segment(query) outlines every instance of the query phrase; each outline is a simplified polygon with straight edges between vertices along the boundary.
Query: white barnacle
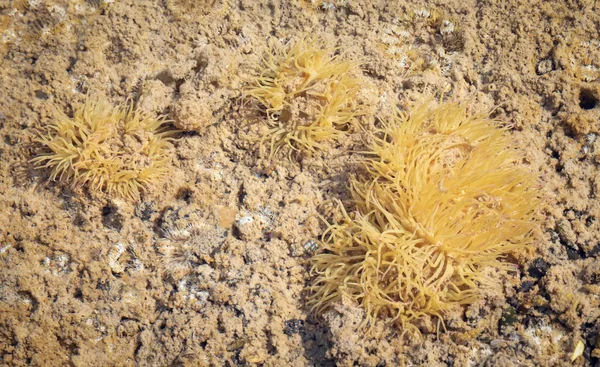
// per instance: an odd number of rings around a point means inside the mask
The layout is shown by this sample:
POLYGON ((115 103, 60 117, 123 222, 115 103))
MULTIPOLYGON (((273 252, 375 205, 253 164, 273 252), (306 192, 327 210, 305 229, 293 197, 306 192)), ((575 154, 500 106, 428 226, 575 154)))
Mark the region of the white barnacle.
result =
POLYGON ((34 9, 38 7, 38 5, 43 1, 39 0, 28 0, 28 4, 29 8, 30 8, 34 9))
POLYGON ((447 19, 443 20, 440 26, 440 33, 445 36, 450 34, 453 33, 455 28, 454 23, 447 19))
POLYGON ((333 2, 323 1, 320 5, 321 9, 329 11, 330 10, 335 10, 336 8, 335 4, 333 2))
POLYGON ((236 223, 238 228, 241 227, 242 227, 251 223, 255 220, 254 219, 252 216, 243 216, 236 223))
POLYGON ((58 22, 62 22, 65 19, 67 14, 65 9, 62 7, 58 5, 53 5, 48 7, 48 11, 52 17, 56 19, 58 22))
POLYGON ((319 247, 317 242, 313 240, 307 240, 309 241, 305 242, 303 246, 306 251, 311 252, 315 252, 318 248, 319 247))
POLYGON ((119 259, 124 252, 125 252, 126 248, 122 243, 115 244, 117 245, 112 246, 107 255, 108 260, 108 264, 113 273, 123 273, 125 269, 123 265, 119 261, 119 259))
POLYGON ((417 9, 419 10, 415 10, 414 13, 416 17, 427 18, 431 17, 430 16, 430 11, 426 9, 417 9))

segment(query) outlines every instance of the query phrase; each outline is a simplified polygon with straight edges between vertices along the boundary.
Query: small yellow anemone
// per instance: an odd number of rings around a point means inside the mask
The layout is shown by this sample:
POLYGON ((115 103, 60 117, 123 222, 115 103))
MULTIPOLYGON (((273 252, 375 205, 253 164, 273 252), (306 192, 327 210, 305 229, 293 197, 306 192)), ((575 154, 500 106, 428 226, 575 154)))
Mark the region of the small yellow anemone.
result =
POLYGON ((163 126, 166 121, 163 116, 155 117, 134 108, 132 102, 115 108, 104 99, 88 97, 84 103, 74 107, 73 118, 69 117, 63 112, 57 109, 46 134, 41 135, 38 141, 49 150, 32 160, 39 168, 52 168, 50 179, 69 183, 74 186, 81 185, 95 192, 104 192, 134 199, 139 197, 140 192, 159 182, 167 172, 169 136, 172 132, 166 131, 163 126))
POLYGON ((316 276, 311 302, 315 310, 323 312, 346 295, 366 309, 369 324, 380 315, 388 316, 407 332, 420 333, 415 325, 419 319, 443 321, 444 313, 461 305, 472 303, 481 295, 481 285, 486 282, 483 271, 488 267, 506 269, 511 267, 501 259, 509 253, 525 248, 532 240, 533 216, 540 200, 536 188, 536 177, 521 165, 522 156, 511 144, 506 128, 497 128, 493 121, 480 114, 469 114, 466 106, 455 103, 442 103, 439 107, 431 108, 426 103, 407 114, 399 113, 379 130, 368 154, 363 161, 365 172, 350 179, 350 186, 355 205, 353 213, 344 212, 344 223, 330 225, 323 238, 323 251, 313 257, 312 273, 316 276))
POLYGON ((361 85, 359 62, 340 59, 323 39, 302 39, 292 45, 287 45, 284 50, 272 50, 264 61, 265 69, 253 85, 245 92, 245 96, 251 96, 257 99, 267 113, 270 128, 264 137, 271 140, 270 148, 272 156, 284 146, 310 153, 314 153, 324 148, 323 142, 327 140, 338 139, 347 131, 350 123, 359 115, 363 113, 363 108, 357 100, 357 95, 361 85))

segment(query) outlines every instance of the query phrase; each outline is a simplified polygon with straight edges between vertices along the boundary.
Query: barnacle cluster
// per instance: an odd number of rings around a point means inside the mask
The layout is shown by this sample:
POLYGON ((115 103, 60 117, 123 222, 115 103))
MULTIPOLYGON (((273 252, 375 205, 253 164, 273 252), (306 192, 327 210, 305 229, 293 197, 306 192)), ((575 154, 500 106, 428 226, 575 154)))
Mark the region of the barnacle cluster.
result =
POLYGON ((413 76, 425 74, 446 75, 450 72, 456 51, 462 50, 464 37, 457 20, 437 8, 427 9, 421 9, 414 9, 402 16, 395 18, 390 22, 382 22, 382 27, 379 31, 378 44, 387 57, 394 61, 399 70, 404 70, 406 76, 413 76), (430 45, 418 43, 418 39, 422 37, 422 32, 438 34, 437 43, 433 49, 430 45))
POLYGON ((169 137, 173 133, 164 129, 165 119, 138 110, 130 103, 115 107, 102 98, 88 97, 84 103, 75 107, 72 117, 67 116, 63 111, 57 110, 46 132, 39 137, 38 142, 44 145, 48 150, 32 160, 39 167, 52 169, 51 179, 69 183, 74 186, 83 185, 93 192, 102 192, 137 199, 142 191, 159 182, 167 172, 169 137))
POLYGON ((327 140, 338 139, 349 129, 349 125, 363 112, 363 107, 357 98, 361 83, 359 62, 344 60, 321 38, 302 39, 281 49, 274 47, 264 61, 265 68, 255 83, 246 90, 245 95, 254 97, 260 102, 268 117, 269 130, 264 137, 270 140, 271 155, 277 153, 282 147, 287 146, 294 150, 300 150, 310 154, 324 148, 323 142, 327 140))
POLYGON ((451 61, 449 57, 442 52, 432 53, 431 50, 413 47, 412 40, 415 36, 400 26, 391 25, 383 29, 380 36, 379 43, 382 49, 389 58, 396 61, 395 63, 399 70, 403 70, 406 76, 420 75, 424 73, 431 73, 434 75, 446 74, 450 68, 451 61))
POLYGON ((83 30, 102 10, 107 8, 111 1, 99 0, 73 0, 69 1, 53 0, 38 1, 24 0, 12 0, 0 5, 0 10, 8 10, 0 12, 0 55, 12 45, 20 42, 27 43, 35 42, 39 40, 46 41, 52 36, 58 37, 64 42, 72 36, 83 30))
POLYGON ((317 276, 313 286, 312 305, 318 311, 323 311, 346 295, 365 308, 370 323, 381 314, 390 317, 406 332, 419 333, 418 321, 443 321, 444 313, 475 300, 480 296, 481 285, 487 281, 483 275, 486 268, 508 269, 509 265, 501 259, 511 252, 522 249, 530 243, 534 211, 539 200, 534 176, 520 164, 522 157, 511 144, 506 128, 496 127, 493 121, 480 114, 471 114, 465 105, 446 102, 434 108, 425 103, 406 114, 400 112, 383 125, 363 161, 364 173, 351 177, 350 186, 355 207, 351 214, 342 209, 345 219, 342 223, 330 225, 323 237, 322 251, 313 258, 312 272, 317 276))

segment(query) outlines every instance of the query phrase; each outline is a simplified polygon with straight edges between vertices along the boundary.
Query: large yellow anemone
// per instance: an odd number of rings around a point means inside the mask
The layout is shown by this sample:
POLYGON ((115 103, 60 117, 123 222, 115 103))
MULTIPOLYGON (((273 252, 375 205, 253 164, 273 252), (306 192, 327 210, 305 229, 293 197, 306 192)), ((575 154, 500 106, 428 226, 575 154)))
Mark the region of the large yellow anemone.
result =
POLYGON ((438 107, 420 106, 405 114, 399 113, 380 129, 364 161, 364 173, 351 177, 350 186, 355 205, 351 213, 344 212, 345 222, 329 226, 323 238, 322 251, 313 258, 312 272, 317 277, 313 285, 312 304, 317 311, 324 311, 345 296, 352 298, 366 310, 369 323, 381 314, 391 318, 406 331, 419 332, 415 321, 426 318, 443 321, 444 313, 457 306, 472 303, 481 295, 480 287, 486 280, 483 274, 486 268, 508 268, 502 257, 530 245, 534 213, 539 202, 535 177, 522 163, 522 155, 513 147, 506 129, 496 127, 493 121, 480 114, 470 114, 466 106, 454 103, 443 103, 438 107))

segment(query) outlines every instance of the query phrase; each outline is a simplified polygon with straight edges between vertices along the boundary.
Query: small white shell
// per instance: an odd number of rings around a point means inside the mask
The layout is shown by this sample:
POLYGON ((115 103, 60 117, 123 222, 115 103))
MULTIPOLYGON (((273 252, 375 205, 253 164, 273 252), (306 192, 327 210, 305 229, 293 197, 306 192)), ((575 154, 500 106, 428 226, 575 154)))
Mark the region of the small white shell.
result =
POLYGON ((254 218, 250 216, 242 216, 237 222, 237 226, 240 227, 252 223, 254 220, 254 218))
POLYGON ((319 247, 317 242, 313 240, 308 240, 303 246, 306 251, 313 252, 317 250, 318 248, 319 247))
POLYGON ((109 251, 107 256, 108 258, 108 264, 111 269, 113 273, 121 273, 125 270, 123 266, 119 261, 119 259, 126 249, 125 245, 118 243, 112 247, 109 251))

